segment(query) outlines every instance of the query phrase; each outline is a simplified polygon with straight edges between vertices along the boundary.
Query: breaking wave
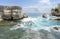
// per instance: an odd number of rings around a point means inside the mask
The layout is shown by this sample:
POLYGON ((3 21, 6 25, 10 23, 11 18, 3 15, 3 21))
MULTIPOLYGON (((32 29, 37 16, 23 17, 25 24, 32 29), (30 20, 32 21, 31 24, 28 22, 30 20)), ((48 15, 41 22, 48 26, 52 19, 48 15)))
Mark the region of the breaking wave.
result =
POLYGON ((16 30, 21 28, 25 30, 25 31, 24 35, 19 39, 60 39, 60 21, 56 21, 48 20, 44 18, 39 17, 35 18, 34 18, 28 17, 30 18, 26 18, 20 21, 22 21, 21 25, 20 23, 16 25, 9 29, 12 30, 16 30), (52 29, 54 28, 52 27, 57 27, 59 30, 52 29))

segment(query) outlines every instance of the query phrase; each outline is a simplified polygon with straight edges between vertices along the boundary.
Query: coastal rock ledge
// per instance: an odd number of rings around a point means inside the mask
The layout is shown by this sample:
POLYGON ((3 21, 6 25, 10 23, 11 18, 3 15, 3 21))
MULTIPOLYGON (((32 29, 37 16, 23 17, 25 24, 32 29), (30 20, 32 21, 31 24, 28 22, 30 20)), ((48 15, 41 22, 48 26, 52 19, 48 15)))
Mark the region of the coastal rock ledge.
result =
POLYGON ((57 7, 51 9, 50 17, 51 16, 56 16, 56 18, 50 18, 50 20, 60 20, 60 4, 58 4, 57 7))
POLYGON ((60 20, 60 17, 56 17, 58 18, 51 18, 48 20, 60 20))

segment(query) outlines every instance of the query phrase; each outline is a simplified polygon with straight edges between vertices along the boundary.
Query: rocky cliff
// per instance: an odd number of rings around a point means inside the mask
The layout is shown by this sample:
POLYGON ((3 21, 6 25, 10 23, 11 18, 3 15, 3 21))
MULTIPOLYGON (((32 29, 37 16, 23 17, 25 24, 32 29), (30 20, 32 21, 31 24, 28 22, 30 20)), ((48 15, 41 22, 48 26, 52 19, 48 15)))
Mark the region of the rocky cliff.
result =
POLYGON ((53 16, 60 16, 60 4, 58 4, 57 7, 56 6, 53 10, 52 8, 51 11, 50 15, 53 16))

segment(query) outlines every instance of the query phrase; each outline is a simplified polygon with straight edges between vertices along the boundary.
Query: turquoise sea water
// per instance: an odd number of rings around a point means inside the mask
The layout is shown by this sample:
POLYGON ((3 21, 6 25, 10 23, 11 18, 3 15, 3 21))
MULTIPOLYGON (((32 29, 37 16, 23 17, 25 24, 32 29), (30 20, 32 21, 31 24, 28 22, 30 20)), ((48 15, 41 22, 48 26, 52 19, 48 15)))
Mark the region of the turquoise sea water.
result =
POLYGON ((52 20, 47 20, 50 18, 41 18, 39 14, 38 15, 36 14, 32 14, 32 17, 31 14, 26 14, 29 15, 29 18, 24 18, 26 19, 20 20, 23 22, 16 24, 18 25, 12 26, 0 26, 0 39, 60 39, 60 21, 52 20), (53 27, 55 26, 59 28, 59 30, 54 30, 53 27))
POLYGON ((26 15, 28 15, 30 17, 37 17, 42 15, 42 13, 26 13, 26 15))

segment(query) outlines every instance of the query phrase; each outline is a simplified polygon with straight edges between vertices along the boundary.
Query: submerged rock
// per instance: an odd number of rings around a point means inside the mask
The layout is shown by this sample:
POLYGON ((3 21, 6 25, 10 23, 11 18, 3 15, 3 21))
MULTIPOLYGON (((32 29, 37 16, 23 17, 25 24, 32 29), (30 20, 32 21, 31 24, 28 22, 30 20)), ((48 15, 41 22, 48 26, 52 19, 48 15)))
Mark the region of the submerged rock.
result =
POLYGON ((2 20, 1 22, 0 20, 0 26, 13 26, 17 24, 18 23, 19 23, 21 22, 13 21, 2 20))
POLYGON ((0 19, 0 21, 3 21, 3 19, 0 19))
POLYGON ((53 29, 58 30, 59 30, 58 27, 53 27, 53 29))

